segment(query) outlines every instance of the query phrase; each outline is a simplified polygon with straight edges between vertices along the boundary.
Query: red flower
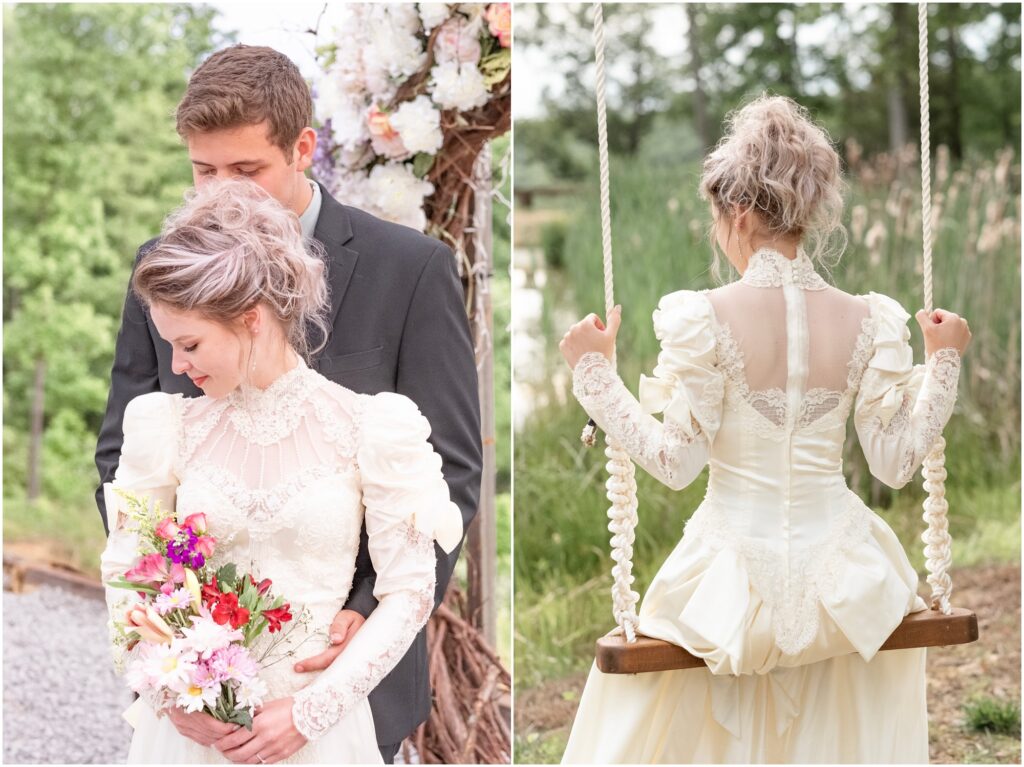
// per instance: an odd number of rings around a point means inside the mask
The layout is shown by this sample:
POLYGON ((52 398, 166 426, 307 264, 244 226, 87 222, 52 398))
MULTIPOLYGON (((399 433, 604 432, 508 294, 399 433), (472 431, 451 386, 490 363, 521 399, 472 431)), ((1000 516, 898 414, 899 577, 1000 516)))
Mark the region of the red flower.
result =
POLYGON ((231 624, 233 629, 238 629, 244 626, 249 622, 250 616, 250 611, 246 608, 240 608, 235 611, 231 617, 231 624))
POLYGON ((252 575, 250 573, 249 577, 251 584, 256 587, 259 595, 263 595, 268 591, 272 584, 271 579, 263 579, 257 584, 252 575))
POLYGON ((239 606, 237 594, 233 593, 222 594, 212 611, 213 620, 220 625, 230 622, 233 629, 238 629, 249 621, 250 615, 249 610, 239 606))
POLYGON ((203 604, 208 607, 216 603, 220 600, 222 593, 218 584, 216 574, 211 577, 211 582, 202 585, 201 592, 203 604))
POLYGON ((262 615, 267 619, 270 625, 269 629, 271 633, 280 630, 282 623, 290 621, 293 617, 289 611, 290 605, 286 603, 279 607, 262 611, 262 615))

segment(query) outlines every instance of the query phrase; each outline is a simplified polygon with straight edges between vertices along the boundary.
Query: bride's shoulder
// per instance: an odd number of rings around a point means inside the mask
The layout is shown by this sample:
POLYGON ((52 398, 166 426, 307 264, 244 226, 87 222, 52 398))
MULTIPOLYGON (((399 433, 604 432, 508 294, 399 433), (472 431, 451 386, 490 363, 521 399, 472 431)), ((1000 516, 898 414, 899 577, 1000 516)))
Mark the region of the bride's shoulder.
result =
POLYGON ((870 291, 865 294, 854 295, 848 294, 850 298, 861 301, 866 304, 870 316, 877 322, 889 323, 898 325, 902 325, 910 319, 911 315, 899 300, 885 294, 870 291))
POLYGON ((183 395, 156 391, 136 396, 126 404, 124 415, 124 424, 126 429, 135 427, 148 428, 166 425, 171 425, 180 418, 184 400, 183 395))
POLYGON ((314 373, 317 384, 311 394, 309 401, 314 408, 326 408, 342 411, 347 414, 352 414, 363 406, 363 398, 368 395, 362 395, 343 385, 327 378, 319 373, 314 373))
POLYGON ((358 393, 342 385, 325 378, 310 400, 314 409, 324 416, 331 416, 352 420, 363 439, 387 438, 387 435, 401 435, 403 439, 412 436, 425 438, 430 431, 429 424, 414 401, 405 395, 394 392, 383 392, 372 394, 358 393))
POLYGON ((656 336, 663 342, 681 342, 694 341, 697 337, 710 338, 714 336, 714 311, 706 290, 679 290, 662 296, 652 316, 656 336))

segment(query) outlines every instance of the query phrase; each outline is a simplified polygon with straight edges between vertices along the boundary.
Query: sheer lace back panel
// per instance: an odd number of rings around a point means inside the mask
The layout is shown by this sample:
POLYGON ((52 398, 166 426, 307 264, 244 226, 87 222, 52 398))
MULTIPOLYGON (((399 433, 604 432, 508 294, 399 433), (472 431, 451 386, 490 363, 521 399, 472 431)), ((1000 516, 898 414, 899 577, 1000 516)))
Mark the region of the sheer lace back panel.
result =
POLYGON ((754 424, 756 431, 779 435, 818 424, 836 426, 847 419, 855 390, 867 363, 872 335, 868 300, 831 288, 814 271, 805 255, 792 262, 774 251, 762 250, 755 254, 742 280, 705 293, 715 313, 719 360, 734 397, 757 412, 763 422, 754 424))
MULTIPOLYGON (((638 399, 633 397, 601 352, 584 354, 574 369, 573 392, 602 429, 621 444, 642 467, 673 488, 684 488, 710 466, 706 496, 687 522, 684 539, 700 550, 711 568, 720 550, 737 554, 753 588, 770 608, 775 644, 785 655, 796 656, 818 637, 820 603, 843 584, 872 582, 880 570, 863 559, 877 516, 847 487, 843 472, 843 446, 851 410, 859 440, 873 475, 895 488, 907 484, 952 413, 960 358, 955 349, 936 350, 925 365, 914 366, 907 312, 894 300, 878 293, 853 297, 827 285, 802 251, 793 261, 772 250, 757 250, 739 282, 712 291, 677 291, 662 298, 652 320, 661 348, 652 376, 641 376, 638 399), (857 567, 847 566, 857 554, 857 567)), ((885 595, 890 623, 878 633, 850 629, 869 658, 915 598, 916 576, 907 562, 905 585, 885 595)), ((659 611, 657 598, 642 605, 640 631, 655 636, 645 618, 659 611)), ((674 597, 665 601, 669 623, 680 619, 679 606, 674 597)), ((833 618, 856 602, 839 600, 829 604, 833 618)), ((722 638, 735 636, 718 621, 714 629, 722 638)), ((668 591, 682 593, 674 581, 668 591)))

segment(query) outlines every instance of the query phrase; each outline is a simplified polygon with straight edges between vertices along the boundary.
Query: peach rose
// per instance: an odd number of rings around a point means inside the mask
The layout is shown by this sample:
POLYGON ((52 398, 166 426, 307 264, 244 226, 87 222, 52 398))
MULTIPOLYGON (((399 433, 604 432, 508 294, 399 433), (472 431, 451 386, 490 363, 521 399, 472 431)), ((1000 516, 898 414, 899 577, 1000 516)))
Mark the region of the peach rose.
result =
POLYGON ((156 535, 162 539, 169 541, 174 539, 180 530, 180 528, 176 523, 172 517, 167 517, 159 522, 155 528, 156 535))
POLYGON ((185 518, 181 526, 189 528, 198 535, 204 534, 207 530, 207 522, 204 513, 194 513, 185 518))
POLYGON ((391 124, 389 114, 374 104, 370 109, 367 116, 367 124, 371 139, 371 143, 375 153, 394 159, 403 159, 410 154, 404 145, 399 134, 391 124))
POLYGON ((502 47, 509 47, 511 43, 511 7, 510 3, 491 3, 484 14, 489 26, 490 33, 499 39, 499 42, 502 47))

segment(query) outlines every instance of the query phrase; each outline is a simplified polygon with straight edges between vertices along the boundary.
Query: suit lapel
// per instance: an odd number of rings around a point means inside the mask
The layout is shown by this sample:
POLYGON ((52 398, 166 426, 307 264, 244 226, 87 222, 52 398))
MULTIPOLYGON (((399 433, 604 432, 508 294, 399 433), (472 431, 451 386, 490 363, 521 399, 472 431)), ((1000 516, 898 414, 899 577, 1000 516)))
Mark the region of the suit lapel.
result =
POLYGON ((314 237, 324 245, 328 256, 327 262, 327 276, 330 292, 330 324, 333 329, 345 293, 349 285, 359 254, 351 248, 346 246, 353 236, 350 218, 346 209, 333 198, 324 187, 320 185, 322 196, 321 209, 314 232, 314 237))

